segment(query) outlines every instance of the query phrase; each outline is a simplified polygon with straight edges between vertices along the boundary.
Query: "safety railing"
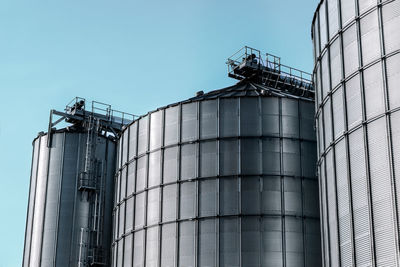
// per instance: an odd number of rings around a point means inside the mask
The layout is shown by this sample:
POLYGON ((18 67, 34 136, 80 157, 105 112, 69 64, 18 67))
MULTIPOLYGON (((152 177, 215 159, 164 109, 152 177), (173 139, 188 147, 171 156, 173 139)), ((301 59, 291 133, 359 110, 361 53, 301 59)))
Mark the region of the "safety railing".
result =
POLYGON ((92 114, 96 114, 101 115, 102 119, 112 123, 123 124, 121 125, 126 125, 134 121, 138 116, 133 114, 112 109, 111 105, 97 101, 92 101, 91 104, 90 110, 87 110, 86 99, 79 97, 74 97, 66 106, 65 111, 72 114, 72 113, 78 110, 87 111, 91 112, 92 114))
POLYGON ((254 72, 259 71, 261 74, 266 73, 266 74, 271 73, 280 75, 284 78, 297 80, 302 83, 309 84, 312 89, 312 74, 308 73, 292 67, 281 64, 281 58, 274 55, 268 53, 264 55, 260 52, 260 50, 245 46, 228 58, 226 63, 228 67, 228 75, 237 79, 243 79, 247 78, 246 75, 254 75, 254 72), (245 71, 251 69, 253 70, 253 72, 249 71, 245 71))
POLYGON ((235 69, 239 68, 244 64, 251 64, 256 66, 260 66, 264 65, 261 53, 261 51, 247 46, 245 46, 239 50, 230 57, 228 59, 226 63, 228 67, 228 73, 234 73, 235 69))

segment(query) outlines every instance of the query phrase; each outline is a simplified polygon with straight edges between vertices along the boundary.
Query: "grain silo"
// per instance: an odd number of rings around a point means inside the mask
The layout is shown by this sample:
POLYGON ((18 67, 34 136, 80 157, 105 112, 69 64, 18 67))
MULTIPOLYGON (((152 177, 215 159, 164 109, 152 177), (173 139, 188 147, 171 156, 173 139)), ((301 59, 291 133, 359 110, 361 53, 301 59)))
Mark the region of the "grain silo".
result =
POLYGON ((152 111, 136 120, 124 130, 119 141, 117 171, 115 177, 114 231, 112 248, 113 260, 112 266, 164 266, 321 266, 318 185, 316 174, 316 141, 314 129, 314 93, 309 76, 305 73, 282 65, 279 58, 270 55, 264 56, 257 50, 246 47, 228 60, 229 76, 241 80, 237 85, 207 93, 200 92, 193 98, 152 111))
POLYGON ((125 114, 121 112, 122 118, 109 106, 94 101, 91 108, 87 107, 84 99, 77 98, 66 107, 65 112, 51 111, 48 133, 39 133, 38 137, 33 141, 33 154, 24 250, 23 267, 85 266, 109 266, 112 225, 112 215, 114 186, 113 182, 116 160, 116 140, 124 125, 130 123, 133 119, 123 119, 125 114), (58 129, 53 128, 62 121, 66 121, 69 126, 58 129))
POLYGON ((318 166, 321 183, 323 250, 323 261, 325 266, 399 266, 399 204, 400 182, 399 178, 400 163, 400 1, 344 0, 322 0, 319 5, 314 17, 312 30, 315 64, 314 75, 316 90, 316 121, 318 128, 319 157, 318 166))

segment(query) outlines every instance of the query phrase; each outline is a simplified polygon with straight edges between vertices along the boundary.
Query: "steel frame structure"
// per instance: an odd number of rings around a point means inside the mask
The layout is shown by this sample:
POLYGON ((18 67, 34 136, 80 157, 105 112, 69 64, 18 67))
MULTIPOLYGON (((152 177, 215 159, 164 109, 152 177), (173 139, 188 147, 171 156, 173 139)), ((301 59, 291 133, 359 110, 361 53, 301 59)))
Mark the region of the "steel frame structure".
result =
POLYGON ((279 89, 281 91, 290 93, 291 95, 295 95, 314 99, 314 90, 312 80, 312 74, 300 70, 281 64, 281 59, 274 55, 266 53, 264 56, 260 50, 245 46, 228 58, 226 62, 228 69, 228 76, 241 81, 253 81, 271 88, 279 89))

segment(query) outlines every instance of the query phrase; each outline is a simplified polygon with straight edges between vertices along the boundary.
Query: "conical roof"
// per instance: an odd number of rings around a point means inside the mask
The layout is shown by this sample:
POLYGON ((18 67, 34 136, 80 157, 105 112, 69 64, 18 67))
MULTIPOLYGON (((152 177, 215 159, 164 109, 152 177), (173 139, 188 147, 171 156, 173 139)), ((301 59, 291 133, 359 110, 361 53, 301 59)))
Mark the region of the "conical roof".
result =
POLYGON ((182 102, 194 101, 198 101, 211 99, 231 97, 246 97, 269 96, 285 97, 298 99, 313 100, 308 97, 304 97, 295 95, 288 92, 284 92, 278 89, 273 88, 262 85, 252 82, 247 81, 243 81, 236 84, 232 86, 208 92, 208 93, 201 94, 182 102))
POLYGON ((250 81, 246 81, 244 80, 232 86, 227 87, 220 89, 211 91, 206 93, 198 92, 196 96, 188 99, 164 106, 160 107, 155 110, 149 112, 137 118, 135 121, 149 114, 154 112, 181 104, 190 103, 192 102, 209 100, 221 98, 248 97, 258 97, 262 96, 267 97, 269 96, 274 97, 282 97, 296 99, 301 99, 307 101, 314 101, 313 97, 296 95, 289 92, 285 92, 271 87, 266 86, 250 81))

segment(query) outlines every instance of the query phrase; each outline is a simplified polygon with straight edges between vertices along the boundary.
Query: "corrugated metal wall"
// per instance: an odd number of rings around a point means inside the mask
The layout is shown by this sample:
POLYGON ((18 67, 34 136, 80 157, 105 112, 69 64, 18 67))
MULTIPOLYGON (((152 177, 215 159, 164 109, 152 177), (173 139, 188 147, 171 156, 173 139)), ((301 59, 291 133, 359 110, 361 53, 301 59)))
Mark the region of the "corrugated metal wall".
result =
POLYGON ((252 97, 222 98, 178 104, 150 113, 133 123, 124 133, 119 143, 118 170, 116 177, 114 220, 113 266, 261 266, 321 266, 318 188, 316 176, 316 142, 313 128, 314 106, 313 101, 274 97, 252 97))
MULTIPOLYGON (((78 266, 78 260, 80 229, 88 227, 89 216, 91 216, 87 193, 78 191, 78 176, 83 167, 86 134, 63 132, 52 134, 52 144, 50 150, 47 146, 48 135, 41 135, 33 141, 33 155, 30 187, 24 251, 23 266, 31 267, 78 266)), ((96 158, 104 160, 107 165, 106 170, 106 199, 104 225, 105 233, 102 238, 107 252, 110 248, 112 223, 111 219, 113 195, 113 175, 115 168, 115 143, 105 138, 99 138, 96 147, 96 158)))
POLYGON ((321 185, 323 229, 324 266, 400 266, 399 255, 398 195, 400 187, 399 175, 400 161, 400 9, 400 1, 354 0, 326 0, 320 2, 313 24, 313 35, 315 62, 314 76, 317 94, 316 106, 317 110, 316 121, 318 128, 319 160, 319 174, 321 185))

